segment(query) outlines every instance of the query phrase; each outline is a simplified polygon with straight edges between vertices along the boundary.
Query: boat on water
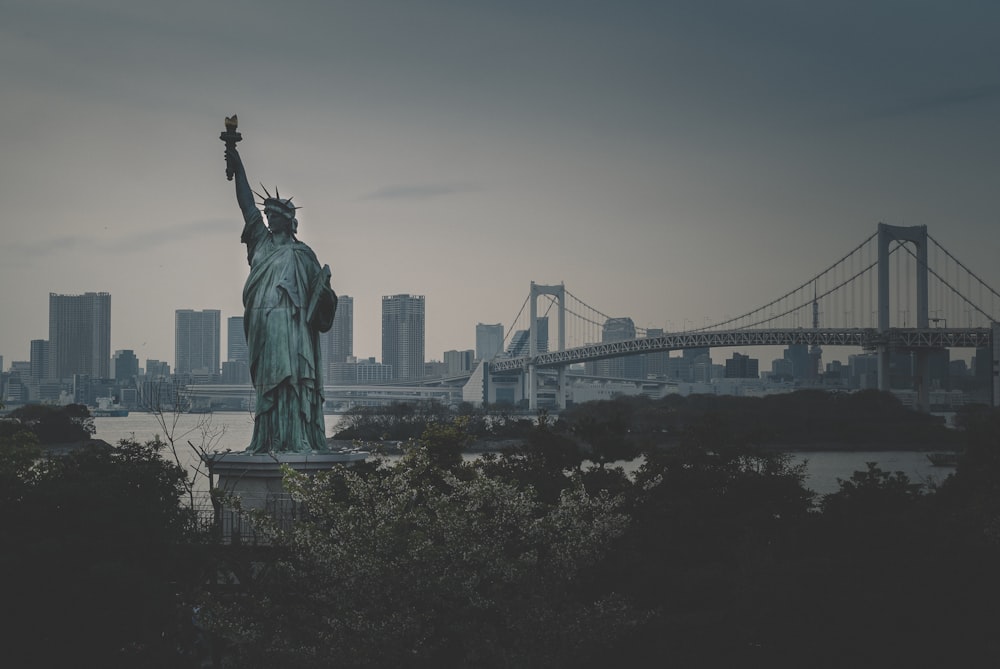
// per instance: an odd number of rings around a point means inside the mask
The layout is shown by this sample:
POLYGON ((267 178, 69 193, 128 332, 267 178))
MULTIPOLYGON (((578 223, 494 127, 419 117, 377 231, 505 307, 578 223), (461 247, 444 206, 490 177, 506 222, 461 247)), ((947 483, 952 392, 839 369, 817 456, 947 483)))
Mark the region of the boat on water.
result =
POLYGON ((97 408, 89 410, 92 417, 127 417, 129 414, 129 410, 124 408, 104 409, 97 408))
POLYGON ((926 456, 933 466, 949 466, 953 467, 958 465, 959 454, 955 452, 935 452, 926 454, 926 456))
POLYGON ((117 404, 110 398, 103 398, 97 398, 97 407, 90 407, 90 413, 92 417, 127 417, 129 414, 129 410, 117 404))

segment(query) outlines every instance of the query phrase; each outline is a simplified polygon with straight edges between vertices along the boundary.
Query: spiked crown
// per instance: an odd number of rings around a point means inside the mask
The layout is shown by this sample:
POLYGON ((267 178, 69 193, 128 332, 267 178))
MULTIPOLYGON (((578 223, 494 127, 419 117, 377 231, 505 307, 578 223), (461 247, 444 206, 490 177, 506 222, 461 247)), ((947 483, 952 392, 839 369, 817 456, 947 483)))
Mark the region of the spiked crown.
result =
POLYGON ((275 187, 275 193, 273 197, 261 183, 261 187, 265 194, 264 196, 254 191, 255 195, 263 201, 260 203, 264 208, 265 214, 276 213, 283 216, 291 221, 296 222, 295 211, 300 208, 292 204, 292 198, 285 199, 280 197, 277 187, 275 187))

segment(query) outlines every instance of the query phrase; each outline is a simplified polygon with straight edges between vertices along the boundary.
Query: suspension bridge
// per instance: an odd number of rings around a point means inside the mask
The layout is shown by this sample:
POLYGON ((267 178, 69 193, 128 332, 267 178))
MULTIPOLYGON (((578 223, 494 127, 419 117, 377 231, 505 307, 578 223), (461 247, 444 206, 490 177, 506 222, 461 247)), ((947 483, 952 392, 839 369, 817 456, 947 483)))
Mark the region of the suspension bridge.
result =
POLYGON ((946 348, 992 348, 994 405, 1000 397, 1000 325, 1000 295, 928 233, 926 226, 902 227, 879 223, 877 231, 824 270, 762 306, 714 324, 672 332, 628 326, 630 319, 610 317, 572 294, 564 285, 544 285, 533 283, 513 325, 507 329, 507 354, 484 363, 482 373, 494 377, 524 374, 530 409, 538 408, 539 369, 554 368, 558 378, 557 405, 565 408, 567 367, 572 364, 640 354, 696 348, 805 345, 810 346, 852 346, 878 354, 878 387, 889 390, 889 362, 892 352, 911 351, 916 363, 915 387, 918 407, 928 408, 928 365, 931 352, 946 348), (538 318, 541 305, 546 317, 555 309, 555 338, 538 328, 550 330, 548 318, 538 318), (515 328, 527 318, 525 328, 515 328))

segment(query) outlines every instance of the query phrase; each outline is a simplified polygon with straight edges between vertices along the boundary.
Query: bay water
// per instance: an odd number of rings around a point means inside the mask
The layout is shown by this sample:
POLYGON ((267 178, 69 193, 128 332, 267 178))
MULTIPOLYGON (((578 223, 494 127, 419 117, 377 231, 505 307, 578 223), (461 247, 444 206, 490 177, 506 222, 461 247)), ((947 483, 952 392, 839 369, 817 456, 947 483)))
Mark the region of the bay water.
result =
MULTIPOLYGON (((250 442, 253 430, 253 416, 247 412, 217 412, 209 414, 156 414, 134 411, 125 417, 94 417, 96 432, 95 437, 114 444, 123 439, 133 438, 142 443, 158 435, 165 440, 172 434, 182 464, 190 469, 197 461, 197 450, 188 444, 211 451, 243 451, 250 442)), ((868 462, 875 462, 882 470, 903 472, 914 482, 941 483, 955 468, 932 465, 924 452, 868 450, 864 451, 837 451, 791 452, 793 463, 806 462, 806 486, 821 496, 838 490, 838 479, 849 479, 854 471, 866 471, 868 462)), ((340 419, 338 415, 326 415, 327 435, 332 433, 340 419)), ((637 462, 621 463, 627 472, 637 467, 637 462)))

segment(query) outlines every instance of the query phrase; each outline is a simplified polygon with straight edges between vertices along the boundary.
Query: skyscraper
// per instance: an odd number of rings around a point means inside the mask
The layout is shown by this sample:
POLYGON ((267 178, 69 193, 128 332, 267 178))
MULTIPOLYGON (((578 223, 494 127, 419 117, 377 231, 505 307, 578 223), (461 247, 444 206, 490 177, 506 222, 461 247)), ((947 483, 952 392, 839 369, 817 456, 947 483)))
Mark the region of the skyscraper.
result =
MULTIPOLYGON (((643 356, 634 356, 617 357, 598 361, 592 364, 588 371, 598 376, 617 378, 641 379, 645 377, 643 356)), ((617 318, 608 318, 602 326, 602 342, 606 343, 636 339, 637 333, 633 320, 627 317, 619 317, 617 318)))
POLYGON ((394 380, 401 381, 417 380, 423 378, 425 355, 425 297, 402 294, 382 297, 382 363, 392 366, 394 380))
MULTIPOLYGON (((506 354, 511 357, 518 357, 530 354, 530 330, 516 330, 512 335, 508 344, 506 354)), ((548 352, 548 316, 536 317, 536 353, 544 353, 548 352)))
POLYGON ((499 323, 495 324, 488 324, 478 323, 476 326, 476 358, 484 361, 488 361, 498 354, 503 351, 504 331, 503 325, 499 323))
POLYGON ((353 298, 342 294, 338 299, 336 314, 331 328, 328 332, 320 334, 322 359, 327 378, 332 378, 330 372, 332 364, 346 362, 348 358, 354 355, 353 350, 353 298))
POLYGON ((70 379, 75 374, 85 374, 95 378, 108 378, 110 374, 110 361, 111 357, 110 338, 111 320, 110 316, 111 300, 109 293, 86 293, 82 295, 63 295, 50 293, 49 306, 49 332, 48 377, 56 379, 70 379))
POLYGON ((236 316, 227 318, 227 361, 241 361, 249 365, 248 346, 244 326, 244 320, 242 316, 236 316))
POLYGON ((37 383, 49 377, 49 344, 47 340, 31 340, 30 345, 30 376, 31 380, 37 383))
MULTIPOLYGON (((658 378, 666 377, 669 354, 666 350, 657 352, 648 353, 643 356, 645 360, 646 374, 658 378)), ((651 338, 661 337, 665 334, 663 328, 647 328, 646 337, 651 338)))
POLYGON ((198 311, 185 309, 175 311, 175 374, 187 374, 197 371, 206 371, 210 374, 218 374, 220 369, 220 330, 221 312, 217 310, 198 311))
POLYGON ((132 383, 134 388, 134 382, 139 374, 139 370, 138 359, 133 350, 116 350, 114 357, 114 377, 116 382, 120 384, 132 383))

